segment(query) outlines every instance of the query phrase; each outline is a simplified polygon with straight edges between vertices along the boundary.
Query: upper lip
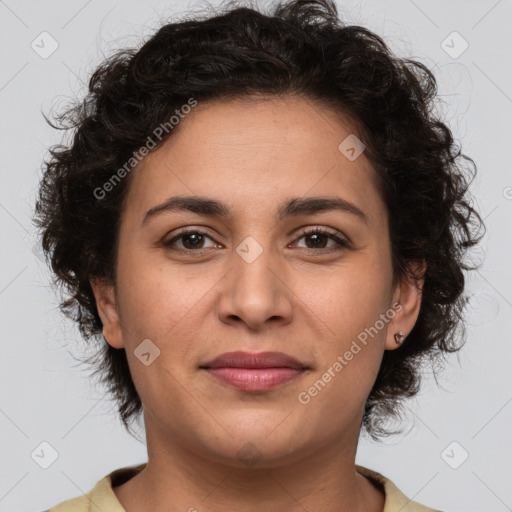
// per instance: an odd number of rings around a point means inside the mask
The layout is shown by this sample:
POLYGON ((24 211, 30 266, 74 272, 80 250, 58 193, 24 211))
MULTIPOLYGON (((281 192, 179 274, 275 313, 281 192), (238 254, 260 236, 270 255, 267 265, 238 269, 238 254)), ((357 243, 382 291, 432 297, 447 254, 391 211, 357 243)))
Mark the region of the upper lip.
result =
POLYGON ((304 369, 307 367, 292 356, 279 352, 268 352, 252 353, 240 351, 224 353, 201 365, 201 368, 219 368, 223 367, 242 368, 254 369, 261 368, 284 368, 304 369))

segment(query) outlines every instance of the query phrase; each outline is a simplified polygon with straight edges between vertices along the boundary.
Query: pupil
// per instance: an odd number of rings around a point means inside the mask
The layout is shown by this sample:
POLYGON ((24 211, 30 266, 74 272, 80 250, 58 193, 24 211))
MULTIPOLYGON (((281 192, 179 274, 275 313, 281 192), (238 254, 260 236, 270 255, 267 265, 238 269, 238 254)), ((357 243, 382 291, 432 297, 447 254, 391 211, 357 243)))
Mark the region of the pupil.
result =
POLYGON ((189 241, 186 243, 190 242, 190 239, 192 239, 196 238, 195 243, 193 240, 192 245, 192 247, 196 247, 201 241, 201 239, 202 235, 196 234, 189 234, 184 237, 184 241, 189 241))
POLYGON ((312 239, 316 240, 315 239, 317 240, 313 242, 313 246, 316 247, 319 245, 321 245, 321 238, 325 235, 314 234, 313 235, 309 235, 308 237, 310 240, 312 239))

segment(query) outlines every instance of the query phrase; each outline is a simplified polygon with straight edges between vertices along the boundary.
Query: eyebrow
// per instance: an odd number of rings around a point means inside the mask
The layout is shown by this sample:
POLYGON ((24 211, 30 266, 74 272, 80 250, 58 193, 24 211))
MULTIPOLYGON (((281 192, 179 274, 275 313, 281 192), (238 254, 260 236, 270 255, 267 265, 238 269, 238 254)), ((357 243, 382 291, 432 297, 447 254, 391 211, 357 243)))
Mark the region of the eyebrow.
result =
MULTIPOLYGON (((338 211, 351 214, 369 226, 369 220, 365 212, 354 204, 345 199, 338 197, 309 197, 307 198, 294 198, 287 201, 278 208, 277 213, 277 217, 280 221, 288 217, 303 215, 312 215, 319 212, 338 211)), ((146 224, 153 218, 165 212, 178 211, 186 211, 210 217, 229 218, 230 214, 230 210, 228 206, 221 202, 207 197, 189 196, 176 196, 167 199, 162 203, 148 210, 143 217, 141 224, 142 227, 146 224)))

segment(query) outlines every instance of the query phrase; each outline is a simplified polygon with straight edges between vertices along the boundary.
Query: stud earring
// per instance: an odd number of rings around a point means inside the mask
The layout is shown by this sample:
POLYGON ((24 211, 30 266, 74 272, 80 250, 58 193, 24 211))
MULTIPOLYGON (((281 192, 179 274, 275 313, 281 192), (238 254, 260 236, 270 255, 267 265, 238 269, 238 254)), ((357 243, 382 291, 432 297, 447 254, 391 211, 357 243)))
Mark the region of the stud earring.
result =
POLYGON ((400 331, 394 335, 396 343, 401 346, 405 338, 404 332, 400 331))

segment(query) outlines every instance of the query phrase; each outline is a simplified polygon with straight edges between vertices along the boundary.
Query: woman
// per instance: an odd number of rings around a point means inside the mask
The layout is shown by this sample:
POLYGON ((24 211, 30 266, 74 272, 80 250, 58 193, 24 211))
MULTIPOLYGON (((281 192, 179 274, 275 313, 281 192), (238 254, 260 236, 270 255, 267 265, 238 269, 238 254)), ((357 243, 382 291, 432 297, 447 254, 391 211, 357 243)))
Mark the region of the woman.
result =
POLYGON ((61 309, 77 322, 85 339, 99 340, 101 349, 91 361, 115 398, 124 427, 143 413, 148 450, 148 463, 119 469, 102 478, 88 494, 56 505, 50 512, 84 511, 94 504, 100 511, 304 511, 401 512, 434 510, 411 500, 386 476, 354 463, 361 432, 376 440, 392 433, 383 423, 399 415, 404 399, 418 393, 422 362, 438 363, 445 354, 461 348, 453 334, 462 317, 466 250, 481 240, 469 228, 483 225, 468 196, 468 182, 449 128, 432 114, 437 82, 421 63, 395 58, 380 37, 359 26, 344 26, 330 0, 294 1, 277 5, 271 14, 234 6, 210 16, 167 24, 138 50, 123 50, 108 59, 93 73, 85 100, 61 116, 62 126, 77 129, 72 144, 51 150, 36 207, 36 223, 43 231, 43 245, 57 277, 72 293, 61 309))

